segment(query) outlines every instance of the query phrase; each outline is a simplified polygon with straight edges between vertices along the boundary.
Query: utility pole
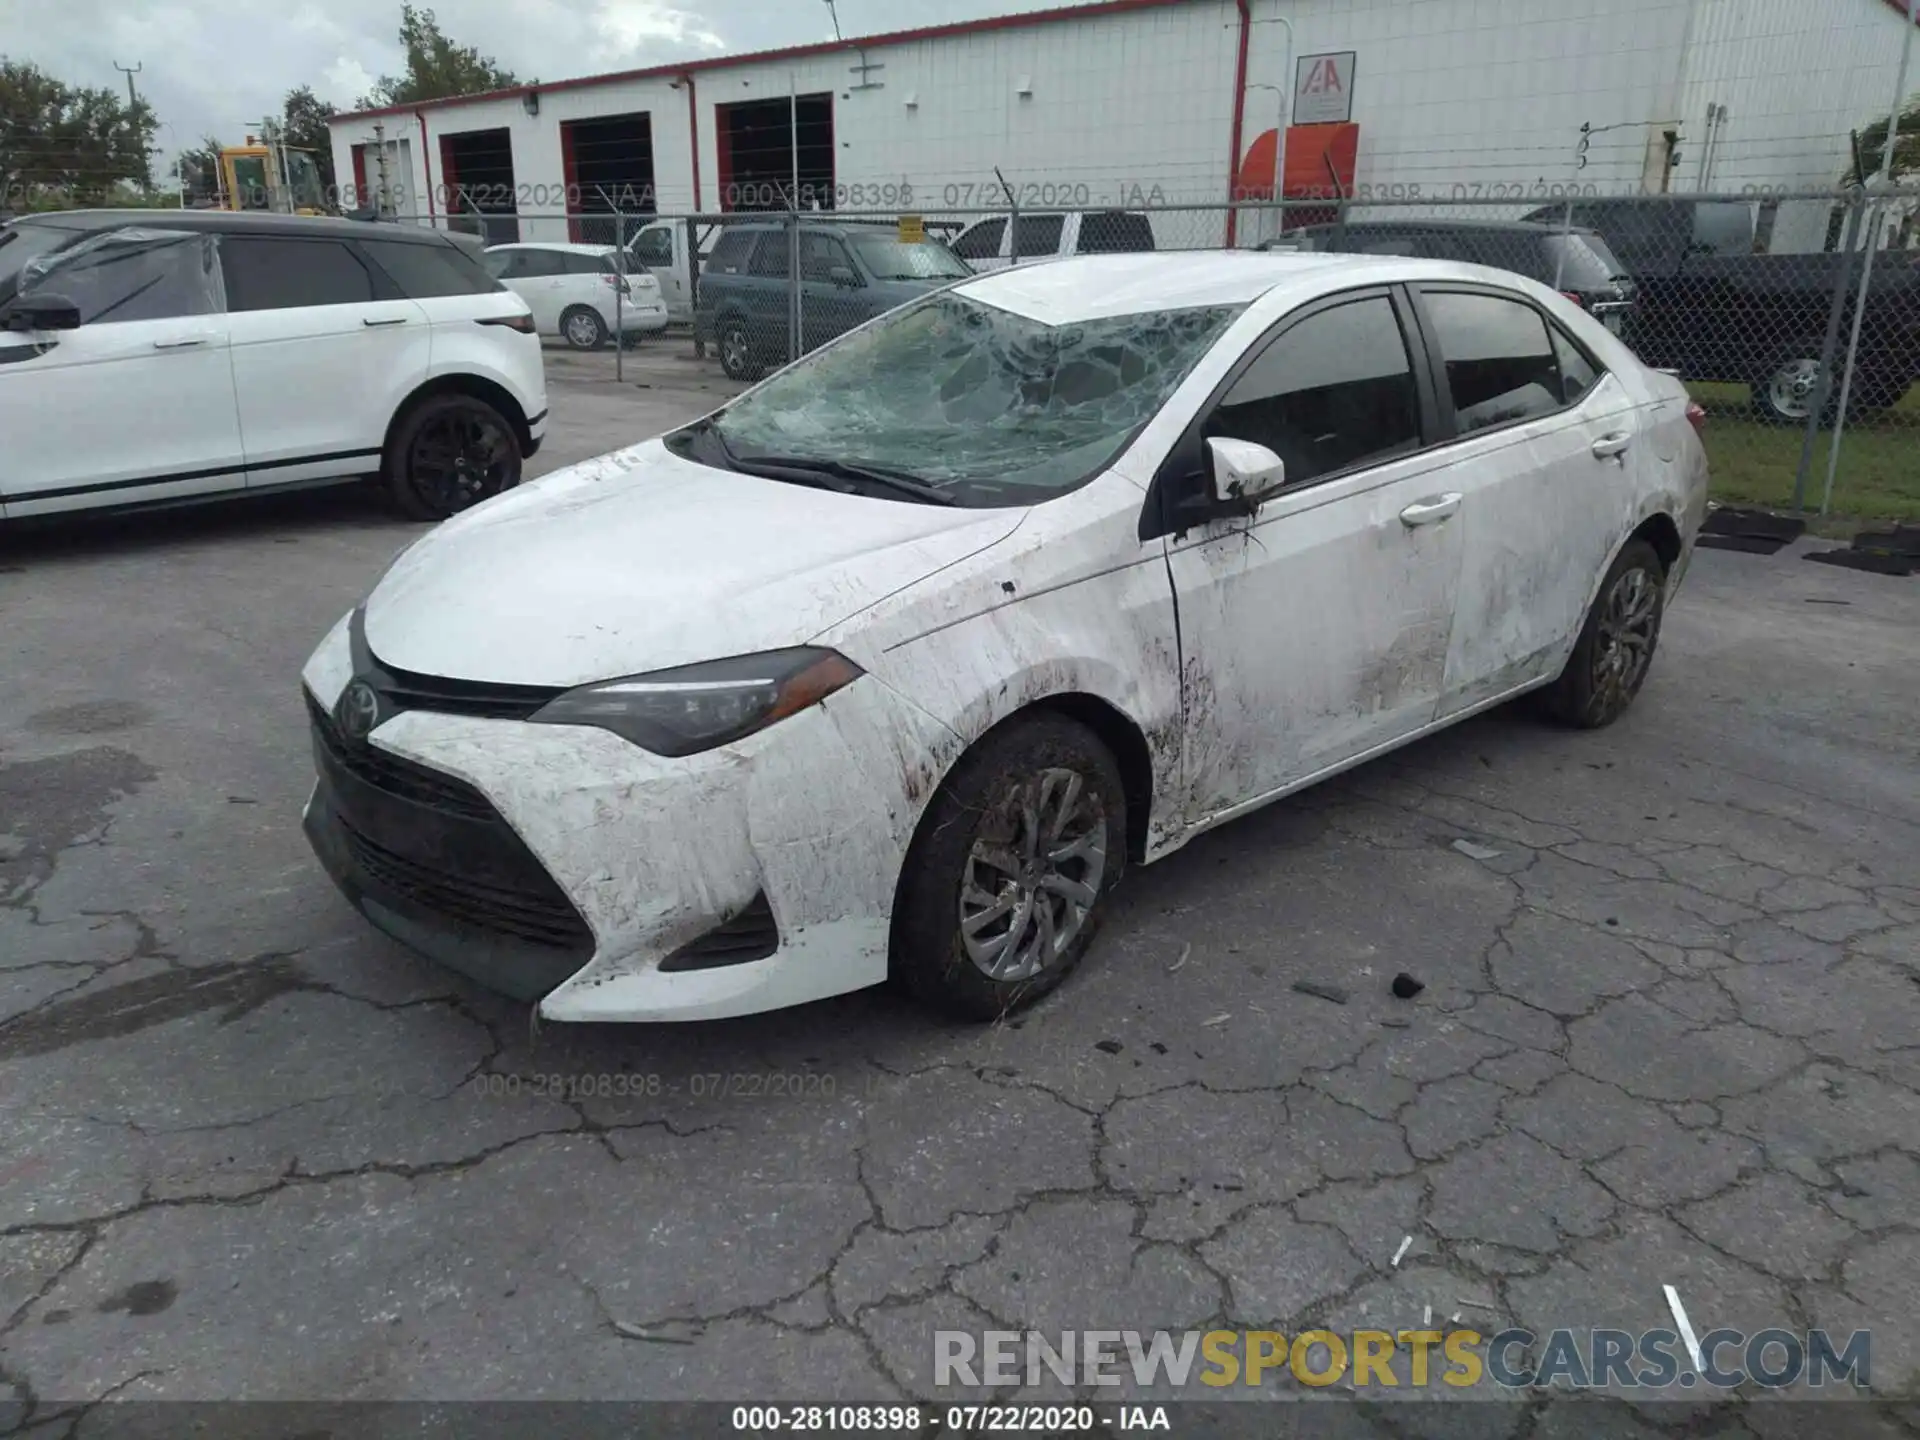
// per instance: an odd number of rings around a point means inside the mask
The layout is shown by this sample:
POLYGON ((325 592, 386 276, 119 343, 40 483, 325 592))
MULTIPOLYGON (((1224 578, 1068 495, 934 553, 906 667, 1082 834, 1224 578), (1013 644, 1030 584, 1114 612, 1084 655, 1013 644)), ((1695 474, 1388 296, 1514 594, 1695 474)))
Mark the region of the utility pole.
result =
POLYGON ((133 77, 143 69, 143 63, 137 63, 131 67, 126 67, 114 61, 114 68, 126 75, 130 106, 137 105, 138 101, 133 77))

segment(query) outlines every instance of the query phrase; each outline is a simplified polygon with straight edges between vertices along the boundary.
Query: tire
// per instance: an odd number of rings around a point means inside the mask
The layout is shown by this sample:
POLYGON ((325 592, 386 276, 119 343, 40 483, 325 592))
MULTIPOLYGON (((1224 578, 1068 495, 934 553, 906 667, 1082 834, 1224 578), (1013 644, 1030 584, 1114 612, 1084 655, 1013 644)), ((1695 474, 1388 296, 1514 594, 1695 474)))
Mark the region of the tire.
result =
POLYGON ((1553 719, 1576 728, 1595 729, 1610 725, 1626 711, 1645 682, 1657 647, 1665 598, 1665 568, 1649 542, 1630 539, 1613 562, 1588 613, 1567 665, 1555 682, 1543 692, 1546 711, 1553 719), (1637 636, 1637 642, 1619 643, 1628 636, 1637 636))
POLYGON ((561 335, 572 349, 584 351, 600 350, 607 342, 609 329, 600 315, 589 306, 572 306, 562 313, 560 324, 561 335))
POLYGON ((748 326, 740 317, 732 316, 722 320, 716 331, 717 346, 723 371, 729 378, 744 382, 756 381, 763 372, 763 365, 759 358, 748 326))
POLYGON ((383 476, 394 502, 409 519, 441 520, 519 484, 523 461, 517 436, 511 423, 493 406, 471 395, 445 393, 427 398, 406 413, 392 432, 383 465, 383 476))
MULTIPOLYGON (((1756 416, 1767 423, 1785 426, 1804 426, 1812 410, 1820 379, 1823 342, 1816 338, 1803 340, 1784 349, 1749 386, 1756 416)), ((1828 396, 1829 415, 1836 397, 1828 396)))
POLYGON ((1112 754, 1090 729, 1061 715, 1037 712, 1007 722, 989 733, 957 764, 923 817, 897 888, 890 947, 890 976, 921 1002, 953 1018, 988 1022, 1026 1006, 1053 990, 1082 959, 1104 916, 1106 898, 1123 873, 1126 856, 1126 800, 1120 772, 1112 754), (1033 832, 1024 812, 1031 804, 1042 830, 1065 834, 1072 853, 1054 863, 1028 861, 1033 832), (1055 825, 1064 808, 1064 830, 1055 825))

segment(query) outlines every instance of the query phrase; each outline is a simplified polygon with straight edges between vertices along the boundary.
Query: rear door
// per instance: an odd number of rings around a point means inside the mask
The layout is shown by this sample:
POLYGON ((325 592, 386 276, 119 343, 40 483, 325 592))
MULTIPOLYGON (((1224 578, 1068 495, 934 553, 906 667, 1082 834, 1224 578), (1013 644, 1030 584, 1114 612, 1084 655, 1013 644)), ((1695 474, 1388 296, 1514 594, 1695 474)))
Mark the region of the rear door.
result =
POLYGON ((1001 268, 1006 265, 1008 216, 992 216, 969 225, 955 237, 950 247, 956 255, 978 273, 1001 268))
POLYGON ((431 349, 428 317, 417 302, 406 298, 345 240, 299 235, 229 234, 222 237, 221 252, 232 329, 233 373, 250 486, 262 486, 336 475, 366 474, 378 468, 387 425, 399 400, 427 378, 431 349))
POLYGON ((1066 224, 1069 217, 1064 214, 1023 214, 1014 218, 1010 231, 1009 252, 1010 262, 1015 264, 1057 257, 1067 243, 1066 224))
POLYGON ((0 499, 9 517, 197 495, 244 487, 244 458, 229 355, 228 319, 222 312, 216 242, 211 235, 136 231, 97 236, 66 253, 45 277, 24 280, 29 292, 57 293, 75 302, 82 315, 79 330, 0 333, 0 499))
POLYGON ((1460 493, 1465 562, 1438 716, 1458 713, 1553 673, 1578 629, 1590 593, 1621 534, 1629 511, 1637 427, 1632 394, 1526 296, 1496 288, 1447 284, 1415 287, 1416 307, 1432 360, 1451 489, 1460 493))
POLYGON ((742 289, 742 298, 755 350, 764 363, 778 366, 789 358, 791 241, 788 230, 768 228, 759 232, 742 289))

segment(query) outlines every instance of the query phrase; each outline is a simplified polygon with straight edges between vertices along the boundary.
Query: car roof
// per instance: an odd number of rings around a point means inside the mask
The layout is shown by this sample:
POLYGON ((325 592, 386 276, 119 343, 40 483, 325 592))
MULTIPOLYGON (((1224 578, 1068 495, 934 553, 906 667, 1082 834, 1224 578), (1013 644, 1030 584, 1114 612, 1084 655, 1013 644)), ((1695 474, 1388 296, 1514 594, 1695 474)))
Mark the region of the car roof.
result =
MULTIPOLYGON (((1568 226, 1540 221, 1435 218, 1431 219, 1407 219, 1353 220, 1346 222, 1345 229, 1375 231, 1455 231, 1528 234, 1536 236, 1566 232, 1576 234, 1589 235, 1597 233, 1587 226, 1568 226)), ((1342 227, 1338 223, 1328 222, 1289 229, 1288 234, 1311 233, 1320 234, 1331 233, 1342 227)))
POLYGON ((496 251, 521 251, 532 250, 603 256, 614 253, 616 247, 605 244, 562 242, 516 241, 487 246, 489 253, 496 251))
POLYGON ((212 209, 124 208, 58 211, 18 216, 12 224, 32 224, 82 233, 139 225, 160 229, 189 229, 221 232, 338 238, 345 236, 435 244, 451 243, 446 233, 422 226, 364 221, 328 216, 297 216, 212 209))
POLYGON ((1251 303, 1275 288, 1338 270, 1351 274, 1370 268, 1413 265, 1458 278, 1474 268, 1451 263, 1328 252, 1277 253, 1235 249, 1094 255, 1039 262, 981 274, 953 288, 981 301, 1052 325, 1159 311, 1251 303))

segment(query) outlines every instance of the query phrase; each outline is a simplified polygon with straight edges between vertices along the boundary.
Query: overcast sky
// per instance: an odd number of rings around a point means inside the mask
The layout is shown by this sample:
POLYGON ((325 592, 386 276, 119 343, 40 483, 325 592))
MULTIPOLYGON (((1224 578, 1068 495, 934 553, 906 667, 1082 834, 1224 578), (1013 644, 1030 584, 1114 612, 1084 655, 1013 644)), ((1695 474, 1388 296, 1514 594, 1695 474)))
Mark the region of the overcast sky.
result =
MULTIPOLYGON (((234 144, 264 115, 276 113, 286 90, 308 83, 322 99, 348 109, 379 74, 400 72, 399 0, 0 0, 0 56, 29 61, 70 84, 125 86, 114 63, 143 66, 134 83, 162 121, 159 142, 166 156, 210 133, 234 144)), ((457 42, 475 45, 521 77, 553 80, 692 57, 741 52, 833 38, 832 19, 822 0, 428 0, 444 31, 457 42)), ((849 36, 1073 3, 1069 0, 837 0, 841 29, 849 36)))

